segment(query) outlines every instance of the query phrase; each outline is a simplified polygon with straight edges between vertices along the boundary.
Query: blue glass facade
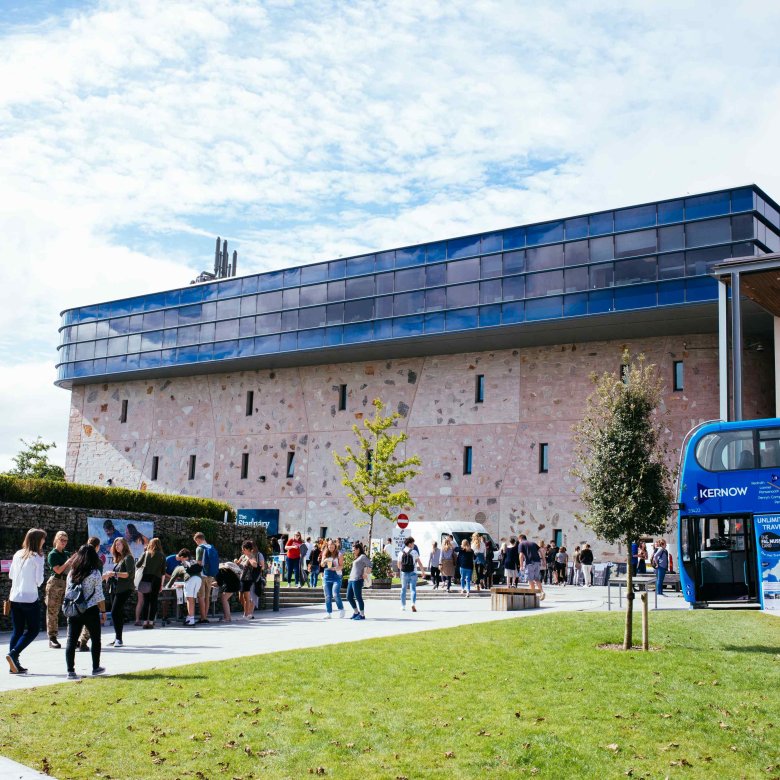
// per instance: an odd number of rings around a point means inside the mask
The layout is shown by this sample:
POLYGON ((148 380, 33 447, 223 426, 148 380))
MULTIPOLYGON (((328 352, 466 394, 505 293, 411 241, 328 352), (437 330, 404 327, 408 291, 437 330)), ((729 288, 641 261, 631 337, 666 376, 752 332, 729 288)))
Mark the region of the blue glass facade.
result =
POLYGON ((63 311, 57 384, 92 381, 111 376, 272 355, 503 327, 550 320, 713 301, 717 296, 715 280, 707 275, 711 265, 726 258, 780 251, 780 208, 759 189, 751 186, 542 223, 187 287, 63 311))

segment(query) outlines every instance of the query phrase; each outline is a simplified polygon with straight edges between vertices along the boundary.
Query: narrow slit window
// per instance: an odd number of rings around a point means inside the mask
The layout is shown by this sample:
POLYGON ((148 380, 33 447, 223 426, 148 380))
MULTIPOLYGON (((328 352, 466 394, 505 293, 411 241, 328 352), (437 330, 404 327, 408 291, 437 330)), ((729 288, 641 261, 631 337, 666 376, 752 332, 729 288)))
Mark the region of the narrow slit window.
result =
POLYGON ((366 449, 366 468, 368 473, 371 474, 373 469, 373 449, 366 449))
POLYGON ((120 423, 126 423, 128 414, 128 401, 129 400, 125 399, 121 401, 120 423))
POLYGON ((684 365, 683 361, 673 361, 673 391, 683 391, 684 387, 684 365))
POLYGON ((475 403, 483 403, 484 401, 485 379, 484 375, 477 375, 475 385, 475 403))
POLYGON ((342 411, 346 410, 347 406, 347 385, 342 383, 339 387, 339 391, 338 410, 342 411))
POLYGON ((620 378, 623 384, 628 384, 629 374, 629 366, 626 364, 620 364, 620 378))
POLYGON ((548 473, 549 469, 549 443, 540 443, 539 450, 539 473, 548 473))
POLYGON ((295 465, 295 452, 287 452, 287 458, 286 477, 290 478, 294 477, 295 465))
POLYGON ((193 454, 189 456, 188 480, 195 480, 196 460, 196 455, 193 454))
POLYGON ((245 416, 252 416, 254 407, 254 391, 250 390, 246 394, 246 403, 245 416))
POLYGON ((249 461, 249 453, 242 453, 241 466, 241 479, 248 479, 249 461))
POLYGON ((159 469, 159 456, 153 456, 152 460, 151 471, 151 481, 157 481, 158 477, 159 469))
POLYGON ((463 453, 463 474, 468 475, 472 474, 472 469, 473 451, 472 446, 465 446, 463 453))

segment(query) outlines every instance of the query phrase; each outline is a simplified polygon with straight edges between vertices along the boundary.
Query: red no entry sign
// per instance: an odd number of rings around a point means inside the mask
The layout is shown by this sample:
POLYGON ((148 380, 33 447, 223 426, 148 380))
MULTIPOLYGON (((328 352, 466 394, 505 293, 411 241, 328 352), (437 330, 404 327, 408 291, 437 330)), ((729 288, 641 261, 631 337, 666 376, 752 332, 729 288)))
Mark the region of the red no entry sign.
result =
POLYGON ((404 529, 408 526, 408 517, 405 513, 400 513, 397 517, 397 524, 399 528, 404 529))

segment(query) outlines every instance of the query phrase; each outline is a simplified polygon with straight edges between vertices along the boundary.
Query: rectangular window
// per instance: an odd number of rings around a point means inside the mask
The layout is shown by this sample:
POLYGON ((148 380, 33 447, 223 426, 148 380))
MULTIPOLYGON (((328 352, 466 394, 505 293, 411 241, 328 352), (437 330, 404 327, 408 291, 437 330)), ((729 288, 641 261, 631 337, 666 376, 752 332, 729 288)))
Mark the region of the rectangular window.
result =
POLYGON ((347 406, 347 385, 342 383, 339 387, 339 393, 338 410, 342 411, 346 410, 347 406))
POLYGON ((151 471, 151 481, 157 481, 158 477, 159 469, 159 456, 153 456, 152 460, 151 471))
POLYGON ((286 478, 293 478, 295 469, 295 452, 287 452, 287 457, 286 478))
POLYGON ((196 455, 189 455, 188 481, 189 480, 195 480, 196 459, 196 455))
POLYGON ((246 394, 246 399, 245 416, 253 416, 254 400, 254 391, 250 390, 246 394))
POLYGON ((470 475, 472 472, 472 453, 473 451, 472 446, 465 446, 463 452, 463 475, 470 475))
POLYGON ((249 462, 249 453, 242 453, 241 466, 241 479, 243 480, 248 478, 249 462))
POLYGON ((475 385, 475 403, 484 403, 484 392, 485 386, 484 379, 484 375, 477 375, 475 385))
POLYGON ((563 544, 563 533, 561 529, 553 529, 553 539, 556 547, 561 547, 563 544))
POLYGON ((549 469, 549 443, 540 443, 539 448, 539 473, 548 473, 549 469))
POLYGON ((673 361, 673 391, 683 391, 684 387, 684 365, 683 361, 673 361))
POLYGON ((120 423, 127 423, 128 407, 128 400, 124 399, 121 404, 120 423))

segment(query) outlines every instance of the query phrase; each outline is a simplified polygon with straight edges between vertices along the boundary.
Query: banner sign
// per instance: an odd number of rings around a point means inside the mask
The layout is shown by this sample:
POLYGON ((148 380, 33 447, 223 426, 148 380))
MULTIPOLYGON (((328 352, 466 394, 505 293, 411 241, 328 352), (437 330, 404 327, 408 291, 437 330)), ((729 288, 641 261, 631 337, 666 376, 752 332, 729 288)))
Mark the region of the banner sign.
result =
POLYGON ((113 558, 110 552, 111 547, 115 539, 124 538, 127 542, 132 555, 137 559, 142 555, 148 542, 154 535, 154 525, 153 521, 124 520, 95 517, 88 517, 88 534, 99 538, 101 542, 99 550, 99 554, 104 565, 113 566, 113 558))
POLYGON ((279 509, 238 509, 237 514, 236 525, 243 526, 260 526, 264 527, 268 536, 273 536, 278 534, 279 522, 279 509))
POLYGON ((780 612, 780 515, 754 515, 754 519, 758 564, 758 587, 761 606, 763 610, 780 612))

